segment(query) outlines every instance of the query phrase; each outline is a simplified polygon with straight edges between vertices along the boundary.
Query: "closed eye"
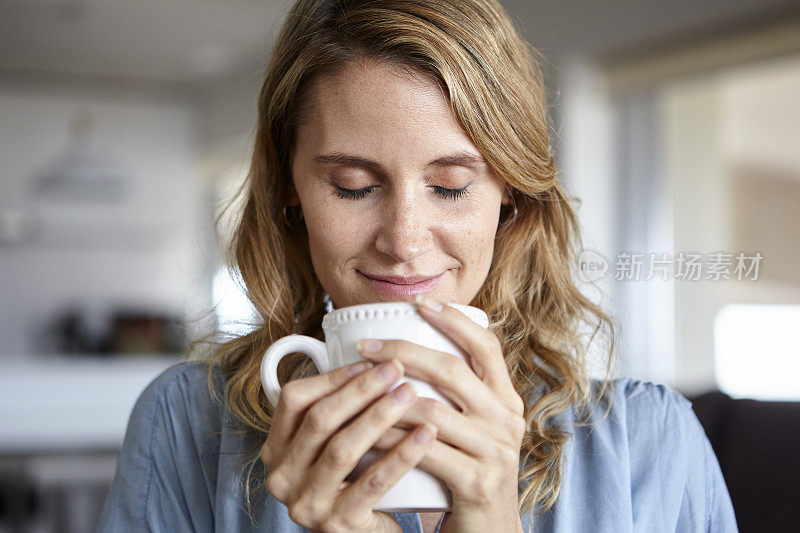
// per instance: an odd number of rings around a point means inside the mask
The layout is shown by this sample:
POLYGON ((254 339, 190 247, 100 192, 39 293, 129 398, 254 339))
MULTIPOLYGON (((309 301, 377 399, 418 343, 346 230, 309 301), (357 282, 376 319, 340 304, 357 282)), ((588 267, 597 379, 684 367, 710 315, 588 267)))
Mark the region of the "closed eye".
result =
POLYGON ((351 189, 343 188, 338 186, 334 186, 336 190, 336 194, 339 198, 350 199, 362 199, 376 187, 371 186, 359 189, 351 189))
MULTIPOLYGON (((336 192, 336 196, 343 199, 363 199, 378 186, 370 186, 359 189, 349 189, 334 185, 336 192)), ((468 188, 470 184, 458 189, 451 189, 438 186, 431 186, 435 193, 443 198, 448 199, 457 200, 463 197, 469 193, 468 188)))
POLYGON ((458 189, 450 189, 442 187, 436 186, 432 186, 436 193, 444 198, 450 199, 457 200, 468 194, 468 185, 458 189))

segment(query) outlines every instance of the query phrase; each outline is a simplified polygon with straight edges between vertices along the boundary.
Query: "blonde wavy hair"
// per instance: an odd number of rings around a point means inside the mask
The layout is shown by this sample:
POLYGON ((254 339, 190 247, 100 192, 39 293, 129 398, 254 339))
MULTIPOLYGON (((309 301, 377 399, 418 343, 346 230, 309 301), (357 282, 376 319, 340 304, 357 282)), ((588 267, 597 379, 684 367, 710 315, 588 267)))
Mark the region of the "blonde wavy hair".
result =
MULTIPOLYGON (((259 95, 257 130, 249 175, 241 191, 243 206, 228 252, 228 265, 238 271, 260 319, 252 333, 217 342, 210 355, 209 378, 214 367, 220 368, 225 379, 224 391, 218 393, 226 408, 255 436, 254 443, 263 442, 271 426, 273 411, 261 389, 259 364, 267 347, 279 338, 296 332, 322 339, 321 321, 325 311, 325 292, 314 272, 309 252, 307 231, 295 208, 288 207, 291 176, 289 170, 303 98, 308 85, 323 74, 335 72, 353 60, 365 57, 389 62, 424 73, 441 86, 458 121, 490 165, 512 191, 515 208, 504 208, 496 235, 495 252, 487 279, 471 304, 488 312, 492 330, 502 343, 507 368, 517 392, 526 400, 525 418, 528 428, 521 447, 519 512, 521 516, 538 504, 543 512, 554 504, 560 489, 563 456, 568 436, 554 421, 571 406, 578 412, 590 413, 589 404, 606 393, 615 341, 615 320, 578 290, 571 275, 581 246, 580 225, 559 180, 550 145, 544 89, 536 51, 520 37, 503 8, 494 0, 300 0, 289 14, 276 43, 259 95), (604 327, 610 341, 607 371, 599 395, 587 373, 588 346, 604 327), (579 330, 588 324, 591 337, 587 340, 579 330)), ((278 374, 281 383, 318 373, 312 362, 296 354, 283 360, 278 374)), ((254 447, 247 472, 248 499, 258 457, 258 449, 254 447)))

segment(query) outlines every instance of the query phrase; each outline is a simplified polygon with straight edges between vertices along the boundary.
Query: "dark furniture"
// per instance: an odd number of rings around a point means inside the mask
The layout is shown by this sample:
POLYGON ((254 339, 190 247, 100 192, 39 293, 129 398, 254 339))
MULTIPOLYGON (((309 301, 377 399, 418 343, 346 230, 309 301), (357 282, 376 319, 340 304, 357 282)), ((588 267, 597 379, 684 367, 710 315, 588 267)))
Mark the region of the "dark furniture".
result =
POLYGON ((689 398, 716 454, 731 497, 740 532, 800 532, 800 402, 776 402, 734 399, 719 391, 715 391, 689 398))

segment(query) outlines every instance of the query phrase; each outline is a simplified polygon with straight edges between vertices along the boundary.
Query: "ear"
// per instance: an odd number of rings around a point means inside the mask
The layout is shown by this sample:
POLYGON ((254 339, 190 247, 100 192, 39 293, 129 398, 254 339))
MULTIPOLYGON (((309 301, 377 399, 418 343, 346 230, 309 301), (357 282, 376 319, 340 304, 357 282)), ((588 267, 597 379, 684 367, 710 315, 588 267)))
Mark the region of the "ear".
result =
POLYGON ((502 196, 501 205, 508 205, 512 203, 511 189, 510 186, 506 186, 502 196))

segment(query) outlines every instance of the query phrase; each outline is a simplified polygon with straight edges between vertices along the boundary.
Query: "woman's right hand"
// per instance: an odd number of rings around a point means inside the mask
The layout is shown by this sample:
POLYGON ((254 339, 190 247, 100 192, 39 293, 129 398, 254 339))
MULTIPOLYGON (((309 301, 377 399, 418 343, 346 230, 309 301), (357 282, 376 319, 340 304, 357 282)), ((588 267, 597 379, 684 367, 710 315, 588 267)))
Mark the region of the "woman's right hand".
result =
POLYGON ((405 383, 386 394, 393 384, 403 376, 404 370, 400 361, 393 360, 372 368, 370 363, 364 361, 322 374, 292 381, 283 386, 268 437, 261 449, 261 458, 269 473, 267 488, 272 495, 287 506, 290 517, 297 524, 319 532, 400 532, 401 528, 390 514, 373 511, 373 506, 400 478, 422 461, 430 443, 436 435, 436 428, 428 423, 418 427, 351 483, 344 481, 360 459, 401 417, 417 397, 412 383, 405 383))

